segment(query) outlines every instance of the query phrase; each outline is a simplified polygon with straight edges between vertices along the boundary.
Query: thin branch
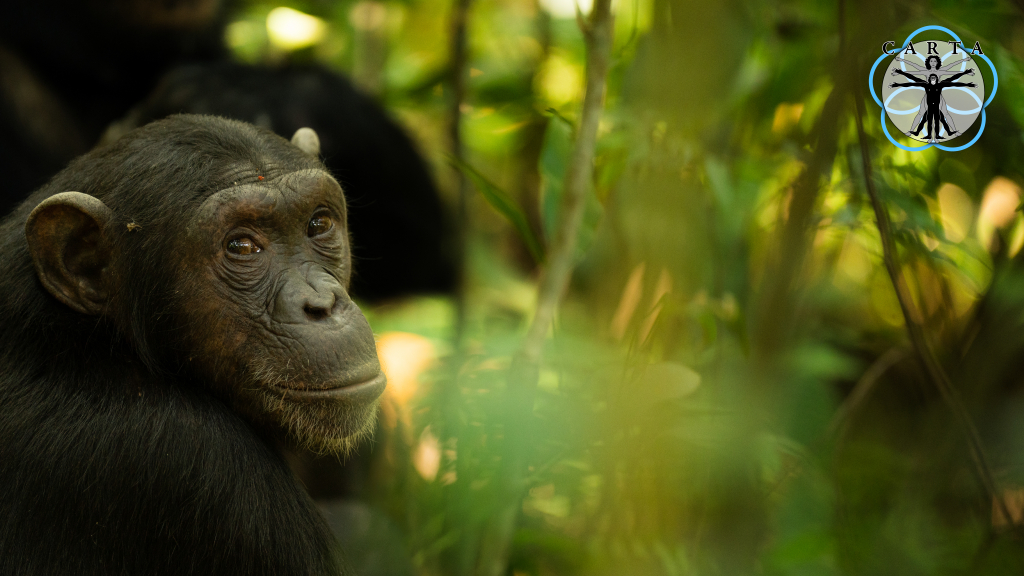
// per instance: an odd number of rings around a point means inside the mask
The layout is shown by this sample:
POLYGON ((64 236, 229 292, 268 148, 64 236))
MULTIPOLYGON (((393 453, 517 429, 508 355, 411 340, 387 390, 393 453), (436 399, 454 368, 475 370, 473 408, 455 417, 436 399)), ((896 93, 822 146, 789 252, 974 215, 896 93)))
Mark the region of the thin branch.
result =
MULTIPOLYGON (((781 235, 777 260, 771 273, 765 275, 761 292, 763 296, 758 306, 753 327, 754 350, 760 360, 770 359, 781 349, 788 345, 796 316, 794 312, 795 291, 805 260, 807 248, 811 238, 812 222, 825 178, 831 173, 838 147, 838 123, 841 102, 848 89, 846 75, 839 74, 834 77, 835 83, 812 130, 809 142, 814 148, 803 170, 792 183, 787 217, 781 235)), ((841 46, 839 61, 845 62, 841 46)))
POLYGON ((876 360, 862 375, 834 415, 829 425, 829 434, 841 440, 845 435, 853 416, 871 395, 882 376, 891 368, 907 356, 908 352, 904 347, 893 347, 876 360))
POLYGON ((769 264, 772 270, 764 275, 752 326, 752 339, 755 358, 759 364, 772 364, 778 352, 790 344, 798 316, 796 303, 798 299, 799 280, 813 232, 817 227, 812 225, 821 191, 831 172, 837 154, 841 103, 850 89, 850 74, 846 73, 850 59, 846 33, 845 0, 839 0, 837 7, 837 27, 839 46, 834 69, 838 71, 832 78, 834 84, 812 129, 807 143, 813 147, 805 167, 792 183, 787 215, 780 237, 778 255, 769 264))
MULTIPOLYGON (((459 412, 463 409, 459 385, 459 375, 465 359, 464 343, 467 312, 466 283, 467 239, 469 231, 468 202, 471 191, 467 176, 460 170, 453 168, 457 195, 455 229, 458 254, 458 271, 454 298, 455 312, 452 346, 453 352, 445 361, 446 375, 440 381, 438 392, 438 405, 442 414, 436 426, 441 445, 448 445, 449 439, 462 436, 462 423, 459 412)), ((450 48, 447 70, 448 82, 451 90, 448 114, 448 132, 451 158, 459 165, 466 165, 462 137, 462 111, 466 97, 467 35, 469 12, 472 0, 455 0, 449 20, 450 48)), ((454 574, 461 576, 470 573, 470 565, 475 543, 469 538, 462 538, 450 553, 455 565, 454 574)), ((454 482, 445 492, 446 508, 457 515, 466 497, 465 482, 454 482)), ((465 458, 459 458, 454 464, 458 477, 464 478, 465 458)), ((441 463, 449 470, 453 464, 445 459, 441 463)))
POLYGON ((462 106, 465 100, 466 87, 467 43, 467 28, 468 16, 471 0, 456 0, 453 7, 450 21, 451 37, 451 42, 449 58, 449 80, 452 91, 452 95, 449 106, 449 122, 448 129, 452 156, 461 161, 463 160, 463 153, 461 135, 462 106))
MULTIPOLYGON (((612 40, 612 16, 610 10, 610 0, 598 0, 594 6, 588 22, 583 28, 587 51, 587 83, 578 134, 567 171, 564 189, 563 214, 551 251, 550 264, 541 281, 536 312, 519 356, 522 360, 535 365, 539 362, 544 339, 569 280, 575 256, 578 233, 583 219, 587 197, 591 184, 598 128, 603 107, 612 40)), ((516 373, 515 362, 511 372, 516 373)))
MULTIPOLYGON (((472 0, 456 0, 453 6, 450 21, 449 83, 452 91, 449 107, 448 128, 450 147, 450 155, 461 165, 466 164, 461 134, 462 124, 462 110, 466 97, 467 37, 468 16, 472 0)), ((466 177, 461 171, 455 170, 458 203, 456 219, 456 232, 458 236, 459 258, 460 265, 456 297, 456 312, 454 342, 456 351, 461 348, 466 316, 465 280, 466 238, 468 231, 468 203, 471 190, 466 177)))
POLYGON ((538 382, 544 342, 571 276, 576 252, 578 234, 582 223, 587 196, 590 191, 599 121, 603 110, 614 28, 610 0, 596 0, 586 22, 580 21, 586 48, 586 88, 577 135, 565 178, 563 205, 559 224, 549 255, 548 265, 540 280, 537 308, 520 350, 514 357, 509 371, 507 384, 509 400, 505 430, 505 437, 509 450, 503 466, 501 495, 506 505, 490 522, 482 546, 478 573, 487 576, 500 576, 506 573, 510 548, 523 491, 529 450, 524 440, 538 382))
POLYGON ((863 101, 858 96, 855 100, 856 123, 866 186, 875 214, 883 250, 883 259, 895 291, 904 319, 909 338, 918 357, 947 407, 952 411, 968 442, 969 452, 979 478, 991 502, 995 502, 1006 518, 1011 518, 1006 502, 998 490, 994 475, 986 456, 981 438, 970 414, 927 340, 927 336, 917 319, 922 317, 914 307, 910 292, 899 263, 888 215, 878 196, 873 177, 869 150, 863 125, 863 101))

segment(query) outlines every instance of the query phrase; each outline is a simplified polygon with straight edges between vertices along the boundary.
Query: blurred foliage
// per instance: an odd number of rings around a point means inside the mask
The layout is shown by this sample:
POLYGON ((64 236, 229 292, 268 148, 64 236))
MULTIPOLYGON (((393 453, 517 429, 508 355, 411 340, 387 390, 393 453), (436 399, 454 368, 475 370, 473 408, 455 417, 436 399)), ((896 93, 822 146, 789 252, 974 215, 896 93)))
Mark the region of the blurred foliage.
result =
MULTIPOLYGON (((1024 573, 1021 532, 1024 503, 1024 276, 1018 253, 1024 243, 1024 218, 1019 210, 1024 165, 1024 4, 1007 0, 867 0, 842 4, 809 0, 617 0, 614 57, 576 274, 548 340, 534 407, 516 424, 528 432, 530 464, 508 574, 1008 575, 1024 573), (882 44, 930 23, 953 28, 969 45, 978 40, 997 66, 1000 83, 983 138, 964 152, 904 152, 885 141, 864 82, 882 44), (977 424, 1011 517, 1006 519, 978 481, 963 435, 910 346, 866 190, 853 102, 865 102, 864 127, 879 196, 892 221, 898 261, 910 285, 915 313, 977 424), (811 214, 801 223, 789 217, 799 195, 811 214), (810 165, 823 171, 800 180, 810 165)), ((466 173, 478 192, 467 206, 465 324, 456 343, 457 304, 449 298, 414 299, 368 310, 391 381, 372 499, 401 526, 422 575, 472 574, 481 551, 480 528, 504 506, 495 476, 506 453, 506 374, 535 308, 537 275, 560 208, 561 188, 585 82, 584 43, 569 0, 487 0, 470 4, 468 98, 461 106, 466 173)), ((284 40, 267 18, 278 4, 243 1, 227 34, 238 60, 271 64, 317 62, 347 73, 379 98, 416 138, 454 210, 459 171, 452 168, 447 141, 449 2, 303 0, 286 4, 308 15, 309 41, 284 40)))

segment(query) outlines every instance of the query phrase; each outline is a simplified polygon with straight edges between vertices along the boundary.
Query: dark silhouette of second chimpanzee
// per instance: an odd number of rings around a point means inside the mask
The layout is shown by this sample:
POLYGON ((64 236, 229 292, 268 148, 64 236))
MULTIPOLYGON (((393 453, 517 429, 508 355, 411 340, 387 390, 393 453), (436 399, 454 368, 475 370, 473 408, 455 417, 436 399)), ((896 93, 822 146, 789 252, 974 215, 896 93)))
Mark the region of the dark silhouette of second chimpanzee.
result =
POLYGON ((30 2, 0 0, 0 172, 5 176, 0 195, 0 215, 5 214, 77 156, 93 148, 110 125, 132 111, 139 124, 181 112, 213 114, 254 123, 288 138, 298 127, 311 126, 321 136, 323 161, 344 187, 350 202, 349 222, 355 239, 353 294, 364 300, 382 300, 410 294, 451 292, 456 284, 458 258, 452 226, 427 167, 409 138, 373 99, 357 90, 343 77, 320 66, 255 66, 231 63, 223 40, 230 2, 226 0, 34 0, 30 2))

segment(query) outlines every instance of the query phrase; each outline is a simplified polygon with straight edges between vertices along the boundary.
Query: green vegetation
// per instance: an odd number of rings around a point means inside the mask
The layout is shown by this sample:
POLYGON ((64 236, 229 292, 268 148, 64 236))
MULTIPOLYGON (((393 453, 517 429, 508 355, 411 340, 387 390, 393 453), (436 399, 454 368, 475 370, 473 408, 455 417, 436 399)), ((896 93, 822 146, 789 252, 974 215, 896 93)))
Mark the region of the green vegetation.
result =
MULTIPOLYGON (((1024 218, 1019 209, 1024 171, 1024 4, 1007 0, 883 2, 620 0, 614 3, 614 37, 593 158, 580 185, 568 177, 586 129, 587 46, 570 0, 306 2, 287 5, 318 18, 267 26, 274 4, 246 1, 228 33, 238 59, 273 63, 317 60, 347 72, 382 101, 420 143, 453 210, 465 220, 465 289, 458 298, 405 300, 367 310, 392 382, 373 499, 402 529, 423 575, 1006 575, 1023 573, 1024 456, 1024 218), (867 86, 868 71, 886 40, 899 42, 929 23, 950 27, 970 46, 979 41, 1000 75, 982 139, 965 151, 904 152, 885 140, 867 86), (553 276, 561 246, 575 269, 550 327, 543 321, 544 279, 553 276), (465 69, 450 69, 453 13, 467 5, 465 69), (579 230, 566 229, 566 198, 577 184, 583 192, 579 230), (530 326, 539 319, 539 367, 529 364, 530 326), (462 150, 453 150, 449 137, 452 110, 457 108, 462 150), (464 102, 454 102, 453 78, 464 78, 464 102)), ((993 75, 983 64, 978 70, 990 88, 993 75)))

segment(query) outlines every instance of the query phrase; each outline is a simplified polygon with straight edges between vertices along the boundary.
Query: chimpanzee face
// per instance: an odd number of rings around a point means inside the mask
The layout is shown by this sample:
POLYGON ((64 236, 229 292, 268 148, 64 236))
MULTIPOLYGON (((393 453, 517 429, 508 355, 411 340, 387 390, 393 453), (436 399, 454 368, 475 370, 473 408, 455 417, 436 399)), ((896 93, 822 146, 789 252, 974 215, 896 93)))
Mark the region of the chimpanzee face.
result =
POLYGON ((935 74, 929 76, 929 83, 933 85, 937 83, 938 79, 937 75, 933 75, 935 74))
POLYGON ((191 357, 200 374, 238 403, 238 408, 258 419, 268 417, 290 429, 300 441, 322 447, 324 438, 337 443, 365 431, 375 412, 375 402, 385 385, 369 325, 346 291, 351 273, 344 195, 338 183, 323 170, 306 169, 231 187, 215 192, 200 207, 188 226, 187 242, 196 248, 197 262, 189 263, 183 275, 197 292, 209 295, 201 306, 180 310, 189 325, 208 327, 192 332, 199 341, 188 347, 201 352, 191 357))
MULTIPOLYGON (((373 427, 377 401, 385 386, 370 326, 347 292, 351 268, 344 193, 336 181, 316 163, 296 160, 305 157, 283 142, 272 142, 283 155, 265 157, 266 173, 254 174, 252 159, 230 159, 214 170, 226 185, 191 204, 180 203, 189 190, 171 188, 166 194, 184 208, 161 227, 126 228, 112 224, 114 212, 95 196, 69 191, 43 200, 30 215, 25 229, 40 281, 57 299, 80 313, 119 318, 130 299, 151 298, 132 283, 128 263, 155 258, 166 287, 161 285, 157 315, 134 321, 160 326, 161 361, 173 372, 198 381, 255 424, 287 432, 293 441, 317 451, 343 452, 373 427)), ((300 129, 291 143, 315 157, 319 141, 310 129, 300 129)))

